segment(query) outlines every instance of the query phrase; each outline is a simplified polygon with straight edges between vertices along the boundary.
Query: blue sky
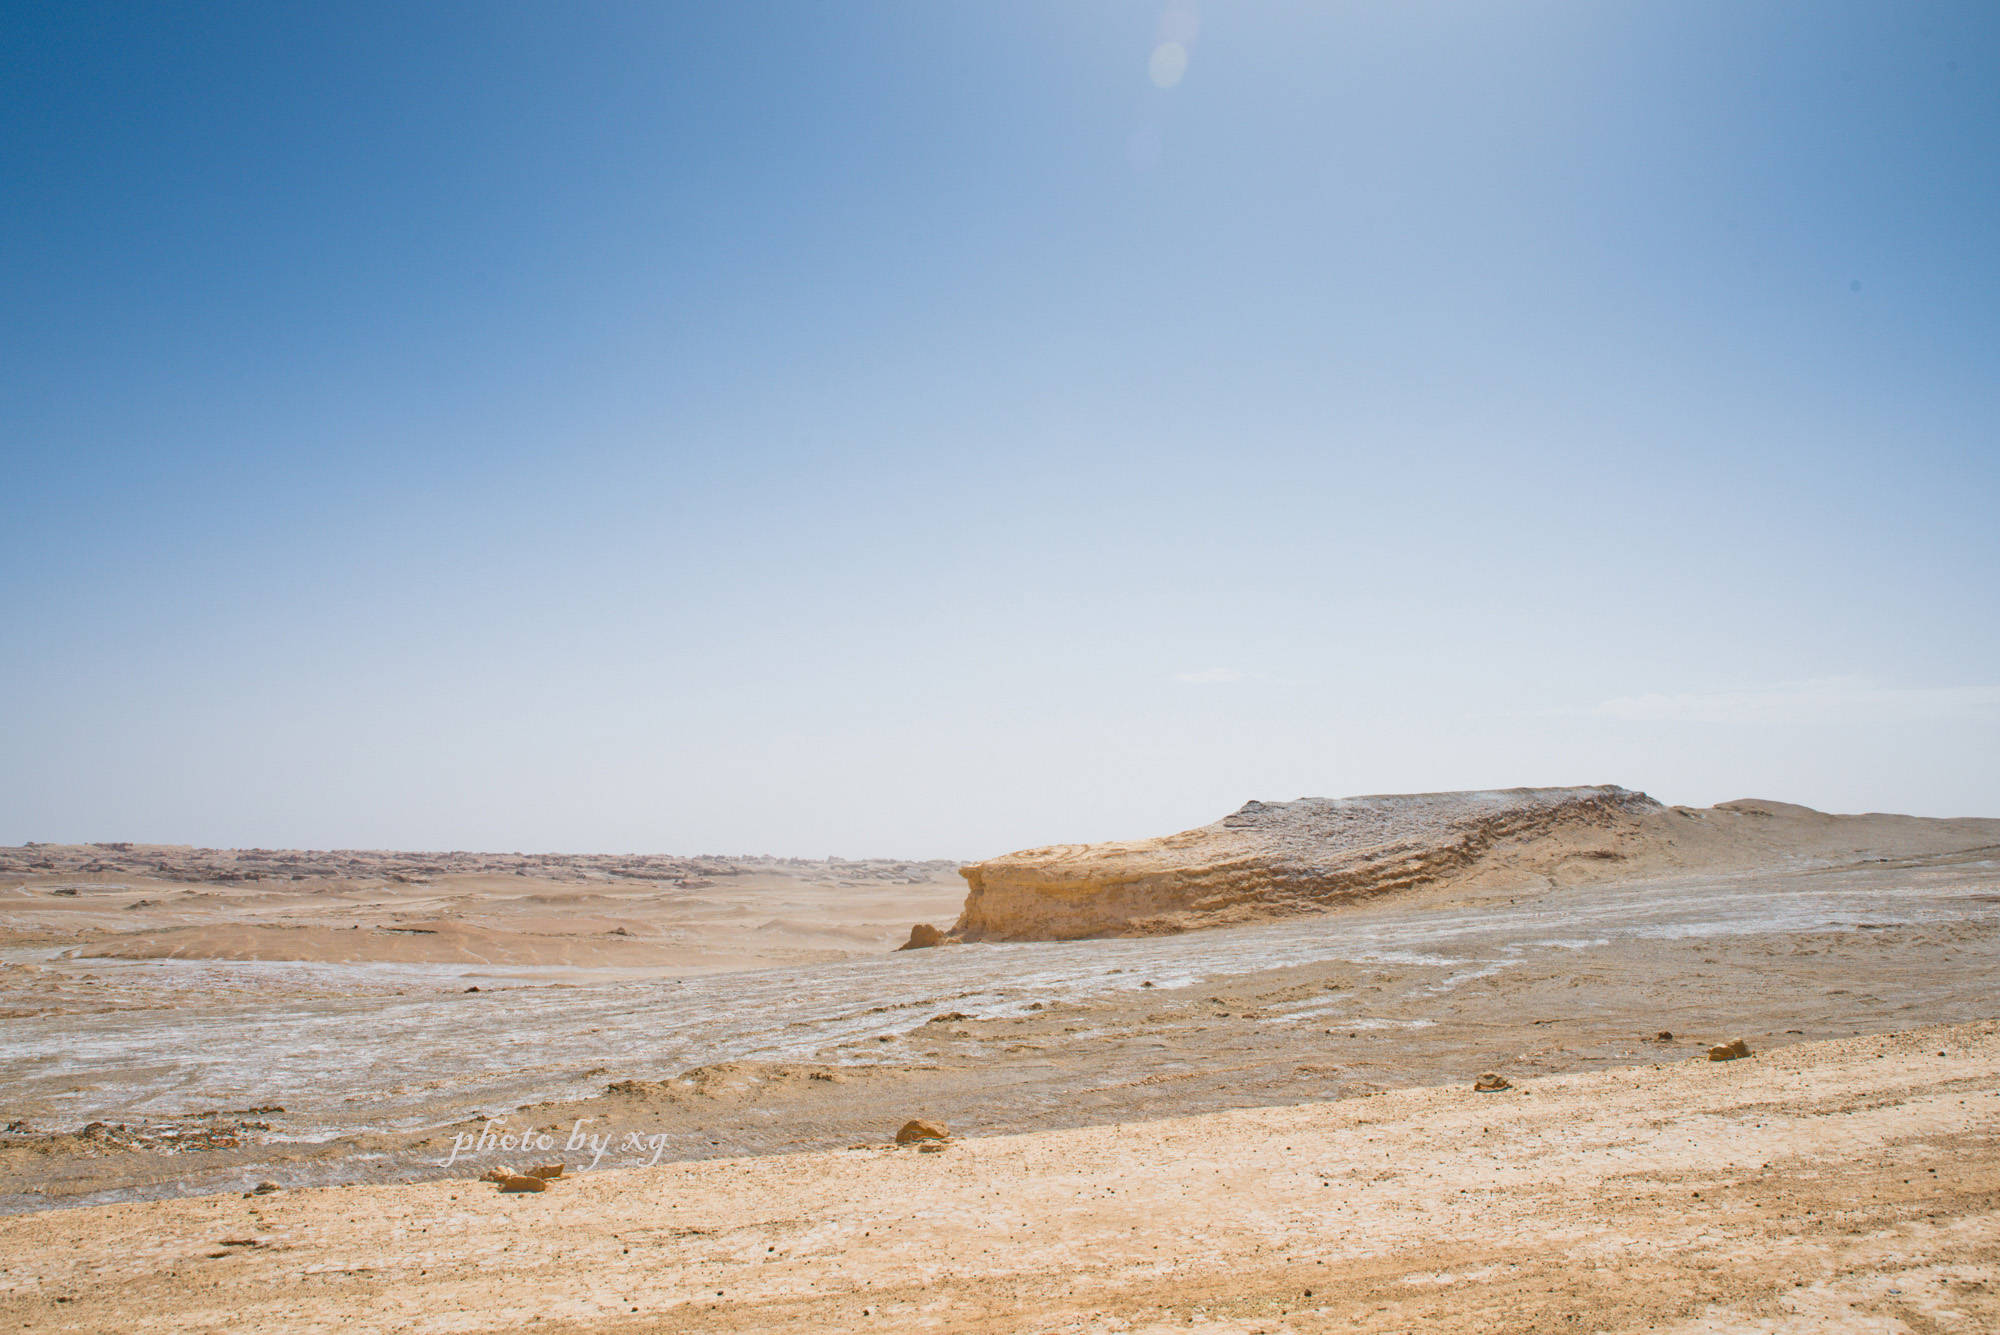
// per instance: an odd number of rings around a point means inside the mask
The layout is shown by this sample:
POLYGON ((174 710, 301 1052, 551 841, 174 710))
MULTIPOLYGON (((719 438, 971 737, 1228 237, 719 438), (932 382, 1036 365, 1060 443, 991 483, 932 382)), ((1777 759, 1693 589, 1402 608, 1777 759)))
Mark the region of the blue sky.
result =
POLYGON ((1833 809, 2000 815, 2000 11, 1988 4, 932 4, 9 7, 0 43, 0 840, 978 856, 1033 843, 1151 834, 1207 821, 1251 797, 1615 781, 1687 803, 1770 795, 1833 809))

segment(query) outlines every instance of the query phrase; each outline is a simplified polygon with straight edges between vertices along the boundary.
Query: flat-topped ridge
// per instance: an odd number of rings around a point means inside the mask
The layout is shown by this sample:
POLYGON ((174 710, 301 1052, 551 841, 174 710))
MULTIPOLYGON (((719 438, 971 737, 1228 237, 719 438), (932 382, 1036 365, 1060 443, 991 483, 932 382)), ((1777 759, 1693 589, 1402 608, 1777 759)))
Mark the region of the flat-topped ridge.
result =
POLYGON ((1871 849, 1991 843, 2000 826, 1991 821, 1936 821, 1894 816, 1832 816, 1792 804, 1745 799, 1714 808, 1671 807, 1618 784, 1252 801, 1211 824, 1160 838, 1027 849, 960 868, 970 887, 964 909, 948 938, 962 940, 1049 939, 1166 933, 1326 910, 1384 894, 1438 886, 1481 888, 1572 883, 1696 868, 1747 866, 1802 856, 1835 858, 1871 849))

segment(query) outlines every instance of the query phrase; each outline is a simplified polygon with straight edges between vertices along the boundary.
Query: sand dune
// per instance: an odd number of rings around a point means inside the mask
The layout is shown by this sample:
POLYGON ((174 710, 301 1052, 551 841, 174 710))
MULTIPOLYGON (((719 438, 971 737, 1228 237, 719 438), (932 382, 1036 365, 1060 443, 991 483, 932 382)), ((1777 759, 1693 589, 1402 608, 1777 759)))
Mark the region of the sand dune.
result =
POLYGON ((2000 820, 1934 820, 1888 815, 1836 816, 1785 803, 1745 799, 1711 808, 1666 807, 1640 792, 1609 786, 1251 802, 1215 823, 1159 839, 1028 849, 961 868, 971 891, 950 936, 960 940, 1048 940, 1163 933, 1273 919, 1412 890, 1536 887, 1697 870, 1775 865, 1807 858, 1847 860, 1956 851, 2000 843, 2000 820))

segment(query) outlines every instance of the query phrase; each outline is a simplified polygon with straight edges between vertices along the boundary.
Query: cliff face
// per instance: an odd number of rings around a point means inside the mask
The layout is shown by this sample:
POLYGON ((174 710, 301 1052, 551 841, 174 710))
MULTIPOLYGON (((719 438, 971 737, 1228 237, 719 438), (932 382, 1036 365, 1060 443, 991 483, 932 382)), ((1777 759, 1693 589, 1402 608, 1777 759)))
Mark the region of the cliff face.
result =
POLYGON ((1659 850, 1676 813, 1638 792, 1613 785, 1250 803, 1211 825, 1162 838, 1130 842, 1054 846, 1017 852, 961 868, 971 890, 952 935, 963 940, 1038 940, 1165 933, 1309 912, 1379 894, 1443 882, 1580 873, 1659 850))

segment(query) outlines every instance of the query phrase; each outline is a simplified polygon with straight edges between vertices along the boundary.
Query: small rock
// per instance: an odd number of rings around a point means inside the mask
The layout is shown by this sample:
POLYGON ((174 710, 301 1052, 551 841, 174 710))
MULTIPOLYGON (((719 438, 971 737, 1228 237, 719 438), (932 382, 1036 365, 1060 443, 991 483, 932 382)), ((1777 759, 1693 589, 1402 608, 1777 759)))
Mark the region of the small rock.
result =
POLYGON ((1668 1030, 1661 1030, 1655 1036, 1655 1040, 1662 1043, 1671 1042, 1675 1039, 1672 1031, 1668 1030))
POLYGON ((896 1144, 905 1145, 925 1141, 943 1141, 949 1139, 949 1133, 945 1125, 921 1119, 914 1119, 907 1122, 896 1135, 896 1144))
POLYGON ((257 1183, 253 1190, 252 1194, 259 1195, 268 1195, 282 1190, 279 1184, 269 1180, 265 1180, 257 1183))
POLYGON ((917 1146, 920 1153, 940 1153, 946 1149, 946 1143, 939 1141, 925 1141, 917 1146))
POLYGON ((547 1189, 547 1182, 540 1177, 524 1175, 510 1175, 499 1180, 498 1185, 500 1193, 541 1192, 547 1189))
POLYGON ((546 1181, 558 1179, 563 1176, 565 1165, 558 1162, 527 1169, 523 1175, 538 1178, 546 1181))
POLYGON ((464 992, 468 994, 481 992, 481 988, 476 985, 465 988, 464 992))
POLYGON ((1751 1056, 1751 1050, 1743 1038, 1736 1038, 1727 1043, 1713 1046, 1708 1049, 1707 1056, 1709 1061, 1728 1061, 1751 1056))
POLYGON ((946 939, 944 933, 936 926, 926 923, 917 923, 912 927, 909 939, 899 950, 907 950, 936 947, 942 945, 946 939))
POLYGON ((962 1012, 950 1011, 931 1017, 926 1023, 932 1025, 963 1021, 973 1018, 962 1012))
POLYGON ((1492 1092, 1503 1091, 1511 1088, 1511 1082, 1498 1073, 1488 1072, 1480 1075, 1475 1081, 1473 1087, 1476 1092, 1492 1092))
POLYGON ((504 1164, 491 1167, 482 1173, 479 1180, 493 1182, 499 1182, 518 1175, 512 1167, 504 1164))

